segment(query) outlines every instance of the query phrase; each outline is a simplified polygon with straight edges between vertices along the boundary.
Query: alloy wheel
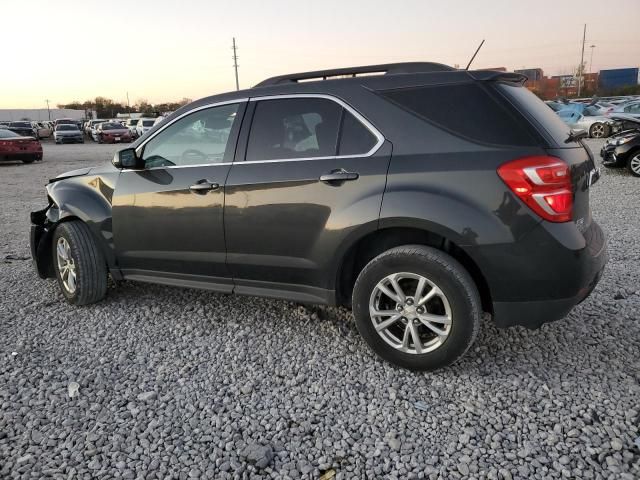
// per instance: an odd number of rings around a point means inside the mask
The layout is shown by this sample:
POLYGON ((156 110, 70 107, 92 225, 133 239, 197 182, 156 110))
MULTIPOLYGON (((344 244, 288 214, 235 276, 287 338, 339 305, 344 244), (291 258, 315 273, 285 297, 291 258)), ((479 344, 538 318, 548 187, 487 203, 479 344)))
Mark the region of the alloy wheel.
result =
POLYGON ((446 340, 450 333, 452 324, 452 317, 450 304, 445 294, 435 283, 422 275, 406 272, 401 272, 386 276, 374 287, 369 303, 369 313, 376 332, 387 343, 399 351, 411 354, 424 354, 439 348, 446 340))
POLYGON ((591 136, 594 138, 603 138, 605 135, 605 125, 600 123, 595 123, 591 128, 591 136))
POLYGON ((69 294, 73 294, 75 292, 77 285, 77 276, 75 263, 71 255, 71 251, 69 243, 64 237, 59 237, 56 248, 56 253, 58 269, 64 288, 69 294))
POLYGON ((634 173, 639 176, 640 176, 640 154, 638 154, 631 158, 631 159, 629 163, 629 166, 633 173, 634 173))

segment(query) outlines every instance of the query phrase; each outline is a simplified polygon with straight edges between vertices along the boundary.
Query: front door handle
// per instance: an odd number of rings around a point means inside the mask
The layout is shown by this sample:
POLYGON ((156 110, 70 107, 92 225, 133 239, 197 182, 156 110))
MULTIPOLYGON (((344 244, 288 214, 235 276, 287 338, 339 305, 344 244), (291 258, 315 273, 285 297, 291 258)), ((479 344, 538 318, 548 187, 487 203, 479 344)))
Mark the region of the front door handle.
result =
POLYGON ((205 193, 209 191, 215 190, 219 188, 219 183, 211 182, 205 179, 204 179, 197 182, 189 187, 190 191, 201 194, 205 193))
POLYGON ((359 174, 356 172, 350 172, 343 169, 339 169, 333 170, 330 173, 321 175, 319 180, 326 183, 334 183, 348 181, 353 181, 359 179, 359 174))

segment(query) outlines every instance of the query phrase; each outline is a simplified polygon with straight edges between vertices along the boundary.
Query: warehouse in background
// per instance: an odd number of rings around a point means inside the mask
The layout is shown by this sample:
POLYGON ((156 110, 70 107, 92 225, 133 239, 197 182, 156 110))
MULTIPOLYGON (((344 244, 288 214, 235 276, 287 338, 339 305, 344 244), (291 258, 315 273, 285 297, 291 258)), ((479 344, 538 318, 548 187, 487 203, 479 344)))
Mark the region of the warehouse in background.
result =
POLYGON ((0 109, 0 121, 18 121, 22 120, 31 121, 36 121, 53 120, 67 118, 79 121, 88 118, 88 114, 92 114, 95 119, 95 111, 92 112, 83 110, 65 109, 45 109, 0 109))

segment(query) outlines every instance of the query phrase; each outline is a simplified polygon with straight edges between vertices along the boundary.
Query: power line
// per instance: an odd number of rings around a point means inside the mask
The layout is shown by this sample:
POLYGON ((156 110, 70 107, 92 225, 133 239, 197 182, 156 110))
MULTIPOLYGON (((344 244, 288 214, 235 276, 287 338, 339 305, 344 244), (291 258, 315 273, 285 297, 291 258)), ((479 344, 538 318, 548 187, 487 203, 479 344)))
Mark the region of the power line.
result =
POLYGON ((238 59, 236 51, 237 51, 236 40, 235 42, 235 37, 233 37, 233 45, 232 43, 233 54, 235 77, 236 86, 236 90, 239 90, 238 67, 237 60, 238 59))

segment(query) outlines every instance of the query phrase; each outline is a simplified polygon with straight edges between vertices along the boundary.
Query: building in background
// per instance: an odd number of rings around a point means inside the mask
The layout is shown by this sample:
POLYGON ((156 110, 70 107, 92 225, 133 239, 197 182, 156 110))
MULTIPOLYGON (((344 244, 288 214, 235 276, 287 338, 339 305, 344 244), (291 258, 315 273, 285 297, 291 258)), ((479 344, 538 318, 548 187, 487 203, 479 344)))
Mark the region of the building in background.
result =
POLYGON ((69 118, 75 120, 83 120, 92 114, 95 119, 95 111, 91 111, 67 109, 45 109, 0 109, 0 121, 13 121, 28 120, 33 121, 54 120, 64 118, 69 118))

